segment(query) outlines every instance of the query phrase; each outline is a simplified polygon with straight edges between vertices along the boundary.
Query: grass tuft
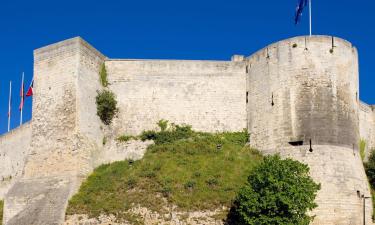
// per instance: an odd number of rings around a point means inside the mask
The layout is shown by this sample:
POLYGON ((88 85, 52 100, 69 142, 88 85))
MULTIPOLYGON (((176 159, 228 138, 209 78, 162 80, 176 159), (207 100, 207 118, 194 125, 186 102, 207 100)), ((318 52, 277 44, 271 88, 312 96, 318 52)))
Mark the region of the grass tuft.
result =
POLYGON ((0 200, 0 224, 2 224, 3 218, 3 210, 4 204, 3 200, 0 200))
POLYGON ((190 126, 182 126, 174 125, 159 132, 145 132, 141 135, 144 140, 153 139, 156 144, 149 146, 143 159, 138 161, 124 161, 103 165, 97 168, 82 185, 79 191, 69 202, 67 214, 87 214, 91 217, 96 217, 102 214, 111 214, 118 215, 118 219, 131 220, 125 212, 134 205, 140 205, 161 214, 166 212, 163 206, 163 197, 170 204, 176 205, 180 210, 209 210, 224 206, 230 207, 236 193, 246 182, 247 176, 254 166, 260 162, 262 157, 259 153, 246 145, 248 138, 248 133, 244 131, 231 133, 229 132, 214 134, 193 131, 190 126))

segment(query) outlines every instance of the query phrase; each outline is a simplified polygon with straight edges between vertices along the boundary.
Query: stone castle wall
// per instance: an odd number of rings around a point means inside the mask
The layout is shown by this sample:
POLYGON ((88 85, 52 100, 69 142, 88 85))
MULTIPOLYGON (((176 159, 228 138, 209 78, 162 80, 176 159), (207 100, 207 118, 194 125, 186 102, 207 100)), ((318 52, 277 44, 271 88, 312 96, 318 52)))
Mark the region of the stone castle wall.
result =
POLYGON ((273 44, 249 57, 248 68, 248 81, 249 101, 248 105, 249 115, 249 129, 253 136, 252 140, 258 148, 275 148, 289 145, 288 142, 302 141, 307 142, 311 139, 313 144, 328 144, 348 146, 358 148, 359 134, 358 111, 358 72, 357 51, 351 44, 341 39, 323 36, 293 38, 273 44))
POLYGON ((65 208, 69 198, 77 189, 82 181, 93 168, 93 156, 99 149, 97 144, 102 136, 99 128, 98 119, 87 112, 95 109, 95 93, 97 85, 97 73, 105 57, 79 38, 75 38, 36 50, 34 54, 34 97, 31 141, 23 175, 10 189, 5 198, 4 220, 6 224, 51 224, 63 221, 65 208))
MULTIPOLYGON (((359 122, 358 61, 356 49, 349 43, 341 39, 325 36, 291 38, 271 45, 249 57, 247 66, 248 76, 248 90, 249 94, 248 111, 249 131, 251 135, 250 143, 265 153, 278 153, 307 163, 311 169, 313 178, 322 184, 322 188, 317 197, 318 207, 314 212, 317 216, 313 224, 360 224, 363 218, 358 216, 362 213, 363 207, 360 195, 371 196, 363 166, 358 152, 359 136, 359 122)), ((371 223, 372 206, 368 203, 366 207, 367 217, 367 222, 371 223)))
POLYGON ((359 124, 360 139, 365 141, 366 145, 365 151, 367 158, 373 149, 375 149, 375 110, 374 106, 367 105, 366 103, 360 102, 359 109, 359 116, 360 126, 359 124))
POLYGON ((214 132, 219 131, 237 131, 246 128, 246 104, 245 100, 246 90, 246 83, 244 62, 202 61, 162 60, 107 60, 105 64, 108 72, 110 88, 117 96, 119 104, 119 126, 115 129, 124 134, 138 134, 147 129, 155 129, 159 120, 165 119, 178 124, 187 123, 197 130, 214 132))
POLYGON ((29 145, 31 141, 31 123, 27 123, 22 126, 13 130, 10 132, 0 137, 0 199, 3 199, 5 194, 16 179, 21 176, 23 171, 27 154, 28 156, 29 145))
MULTIPOLYGON (((341 39, 323 36, 293 38, 270 45, 246 59, 236 55, 232 61, 142 60, 108 59, 80 38, 72 38, 34 51, 34 98, 32 122, 7 135, 0 137, 0 174, 0 195, 11 187, 5 198, 5 224, 50 224, 63 221, 67 200, 77 189, 84 178, 98 165, 128 158, 137 159, 142 158, 148 143, 119 143, 114 140, 121 134, 135 135, 147 129, 157 129, 156 124, 161 118, 177 124, 187 123, 197 130, 213 132, 220 131, 238 131, 247 128, 251 134, 251 144, 265 153, 279 152, 286 157, 292 157, 310 165, 312 177, 323 185, 317 199, 319 206, 314 212, 317 216, 314 224, 358 224, 361 220, 362 201, 359 195, 371 196, 358 151, 358 143, 361 137, 367 140, 369 149, 375 145, 375 115, 372 106, 359 102, 357 50, 349 43, 341 39), (106 126, 97 118, 95 99, 98 90, 104 89, 99 83, 99 69, 103 62, 106 67, 110 84, 108 88, 117 95, 119 113, 110 126, 106 126), (17 179, 5 180, 11 176, 17 179), (103 138, 109 139, 104 145, 103 138), (309 145, 311 139, 312 152, 309 145)), ((367 200, 367 219, 369 223, 371 212, 371 200, 367 200)))

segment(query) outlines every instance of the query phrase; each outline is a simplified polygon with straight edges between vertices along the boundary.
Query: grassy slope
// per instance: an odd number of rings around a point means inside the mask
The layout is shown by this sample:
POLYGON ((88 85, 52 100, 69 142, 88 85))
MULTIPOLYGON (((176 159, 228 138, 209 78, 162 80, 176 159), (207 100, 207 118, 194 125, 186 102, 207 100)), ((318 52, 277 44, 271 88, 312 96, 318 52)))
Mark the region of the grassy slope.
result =
POLYGON ((123 212, 130 208, 135 203, 163 214, 161 196, 165 197, 169 203, 176 205, 182 210, 192 210, 215 209, 223 205, 230 206, 236 192, 245 182, 249 172, 262 158, 257 152, 245 146, 247 136, 246 132, 213 134, 199 133, 185 130, 182 135, 171 132, 155 137, 151 135, 157 144, 150 146, 143 159, 139 161, 123 161, 101 166, 94 171, 82 185, 78 193, 71 199, 66 214, 89 214, 92 218, 102 213, 114 214, 120 217, 127 217, 123 212), (218 151, 218 144, 222 146, 218 151))
POLYGON ((4 203, 1 199, 0 202, 0 224, 2 224, 3 216, 3 209, 4 203))

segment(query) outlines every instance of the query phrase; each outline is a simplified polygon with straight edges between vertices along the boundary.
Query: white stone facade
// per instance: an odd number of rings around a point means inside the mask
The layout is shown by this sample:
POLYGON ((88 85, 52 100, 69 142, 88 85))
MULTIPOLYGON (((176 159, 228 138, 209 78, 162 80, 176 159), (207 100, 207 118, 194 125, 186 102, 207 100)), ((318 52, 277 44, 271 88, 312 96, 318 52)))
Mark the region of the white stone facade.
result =
MULTIPOLYGON (((237 131, 248 129, 251 135, 250 143, 266 154, 280 152, 283 156, 297 159, 308 164, 314 179, 323 185, 317 199, 319 207, 311 213, 317 215, 314 224, 362 224, 363 206, 360 195, 371 196, 358 150, 359 139, 366 139, 368 151, 375 146, 375 125, 374 108, 359 101, 358 68, 357 50, 348 42, 341 39, 325 36, 297 37, 272 44, 249 57, 235 56, 229 61, 157 60, 131 60, 107 58, 80 38, 74 38, 36 50, 34 54, 34 101, 32 122, 0 138, 0 199, 5 198, 4 224, 58 224, 64 220, 64 211, 69 197, 76 192, 82 180, 98 165, 119 160, 141 158, 148 144, 135 141, 125 144, 116 143, 115 138, 123 134, 134 135, 148 129, 156 129, 156 122, 163 118, 177 124, 186 123, 201 131, 237 131), (102 88, 99 82, 99 70, 103 62, 107 69, 110 89, 117 95, 119 112, 110 127, 102 124, 96 114, 95 95, 102 88), (103 139, 109 140, 103 145, 103 139), (313 152, 310 151, 310 139, 313 152)), ((372 206, 371 200, 367 200, 367 222, 370 222, 372 206)))

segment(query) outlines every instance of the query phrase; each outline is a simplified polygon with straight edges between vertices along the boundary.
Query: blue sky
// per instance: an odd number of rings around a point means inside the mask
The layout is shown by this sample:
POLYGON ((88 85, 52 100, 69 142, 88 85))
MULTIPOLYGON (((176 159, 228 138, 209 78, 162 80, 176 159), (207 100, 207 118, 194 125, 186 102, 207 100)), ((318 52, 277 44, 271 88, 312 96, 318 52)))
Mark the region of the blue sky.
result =
MULTIPOLYGON (((293 36, 308 34, 308 18, 305 12, 301 24, 297 26, 292 23, 297 0, 233 0, 229 1, 219 0, 117 0, 95 1, 80 0, 40 1, 0 0, 0 134, 6 132, 7 122, 7 108, 9 80, 13 80, 12 128, 19 126, 19 93, 22 70, 26 73, 26 87, 30 83, 33 73, 33 49, 76 36, 81 36, 107 56, 113 58, 149 58, 172 59, 206 59, 229 60, 232 54, 249 55, 270 43, 293 36)), ((373 89, 375 81, 374 73, 375 33, 375 0, 354 0, 313 0, 313 33, 338 36, 349 40, 358 48, 360 57, 360 98, 366 102, 375 105, 375 95, 373 89)), ((31 120, 31 99, 27 99, 25 105, 24 120, 31 120)))

